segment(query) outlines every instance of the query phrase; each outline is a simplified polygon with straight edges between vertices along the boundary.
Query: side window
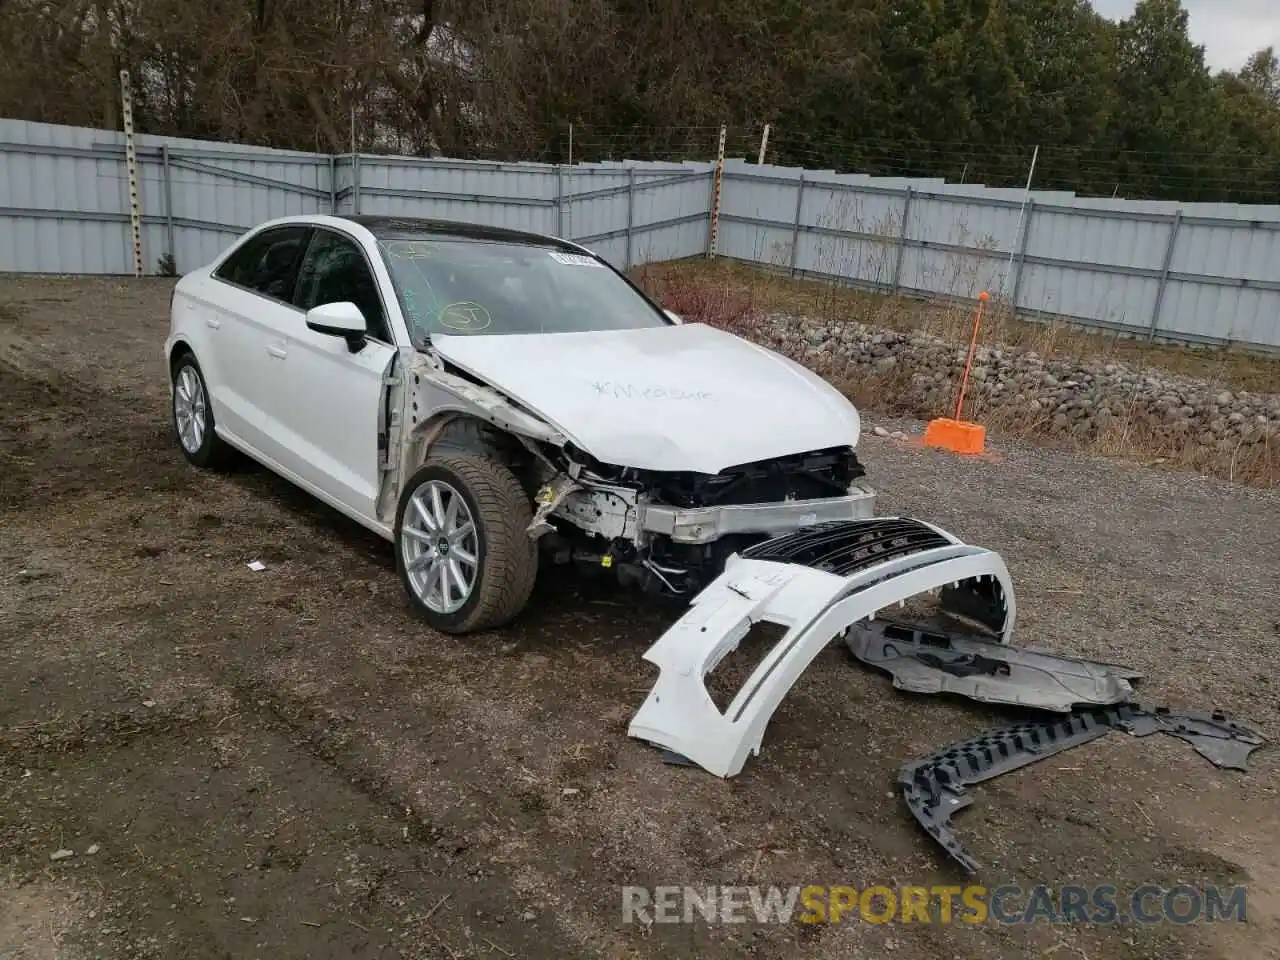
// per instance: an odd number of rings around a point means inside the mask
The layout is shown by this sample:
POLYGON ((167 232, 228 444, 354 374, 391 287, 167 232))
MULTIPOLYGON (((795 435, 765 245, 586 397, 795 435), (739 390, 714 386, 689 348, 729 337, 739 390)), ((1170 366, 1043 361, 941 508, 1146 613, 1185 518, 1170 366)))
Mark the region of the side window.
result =
POLYGON ((332 231, 317 229, 301 265, 295 305, 304 310, 333 302, 352 301, 359 307, 367 322, 370 336, 385 342, 391 341, 376 282, 363 252, 353 240, 332 231))
POLYGON ((288 303, 292 299, 299 261, 311 228, 304 225, 291 225, 267 230, 251 238, 230 256, 215 272, 216 277, 288 303))

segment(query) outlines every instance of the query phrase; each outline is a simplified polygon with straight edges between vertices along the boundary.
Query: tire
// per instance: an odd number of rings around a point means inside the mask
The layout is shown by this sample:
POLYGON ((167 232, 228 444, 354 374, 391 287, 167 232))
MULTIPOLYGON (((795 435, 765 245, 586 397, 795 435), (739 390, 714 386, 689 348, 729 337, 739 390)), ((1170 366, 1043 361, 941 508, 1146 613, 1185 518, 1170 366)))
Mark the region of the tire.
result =
POLYGON ((462 634, 500 627, 514 619, 526 606, 535 582, 538 564, 536 544, 526 533, 533 514, 531 502, 513 473, 501 462, 481 455, 459 454, 431 458, 410 477, 400 497, 395 520, 395 549, 398 574, 412 605, 431 627, 443 633, 462 634), (475 534, 468 537, 461 508, 453 508, 454 497, 460 498, 475 534), (470 586, 465 595, 460 580, 470 572, 470 586))
POLYGON ((222 469, 229 465, 233 457, 233 449, 216 435, 214 415, 205 378, 193 354, 188 352, 181 355, 172 367, 172 384, 170 410, 174 438, 187 461, 201 468, 222 469), (191 433, 193 419, 199 422, 198 434, 191 433))

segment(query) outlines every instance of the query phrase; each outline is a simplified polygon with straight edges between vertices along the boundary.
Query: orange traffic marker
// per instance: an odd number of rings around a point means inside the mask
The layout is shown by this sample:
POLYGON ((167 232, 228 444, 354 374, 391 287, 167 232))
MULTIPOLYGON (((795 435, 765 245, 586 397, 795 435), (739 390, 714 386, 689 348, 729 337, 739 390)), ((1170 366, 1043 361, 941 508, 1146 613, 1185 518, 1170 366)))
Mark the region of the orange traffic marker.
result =
POLYGON ((984 451, 985 435, 985 427, 979 424, 966 422, 948 418, 938 418, 928 423, 924 437, 924 445, 944 448, 960 454, 980 454, 984 451))
POLYGON ((983 312, 990 297, 988 291, 982 291, 979 295, 971 339, 961 383, 954 418, 938 418, 928 423, 924 437, 925 445, 947 449, 959 454, 983 454, 985 440, 985 426, 960 419, 983 312))

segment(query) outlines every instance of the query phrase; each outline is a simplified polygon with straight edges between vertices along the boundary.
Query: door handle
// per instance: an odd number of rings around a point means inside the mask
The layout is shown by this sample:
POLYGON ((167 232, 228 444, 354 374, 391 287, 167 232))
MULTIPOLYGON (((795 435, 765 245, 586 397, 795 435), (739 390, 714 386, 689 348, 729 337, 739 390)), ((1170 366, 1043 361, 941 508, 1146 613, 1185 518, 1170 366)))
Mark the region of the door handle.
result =
POLYGON ((221 321, 213 317, 206 317, 205 320, 207 326, 213 329, 219 329, 221 325, 221 321))
POLYGON ((266 348, 268 353, 273 357, 280 359, 286 358, 287 352, 283 346, 273 344, 266 348))

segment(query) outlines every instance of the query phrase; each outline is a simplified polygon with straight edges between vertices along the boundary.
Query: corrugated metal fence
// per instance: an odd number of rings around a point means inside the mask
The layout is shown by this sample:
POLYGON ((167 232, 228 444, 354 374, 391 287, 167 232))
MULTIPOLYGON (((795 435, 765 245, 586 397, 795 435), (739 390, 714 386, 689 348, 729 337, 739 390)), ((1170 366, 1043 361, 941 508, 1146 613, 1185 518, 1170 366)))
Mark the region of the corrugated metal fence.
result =
MULTIPOLYGON (((382 213, 464 220, 573 237, 621 266, 693 256, 705 251, 710 211, 710 163, 581 164, 570 167, 531 163, 497 163, 358 155, 333 156, 173 138, 138 136, 137 141, 145 265, 158 272, 160 257, 171 252, 179 272, 206 263, 253 225, 278 216, 307 213, 382 213)), ((0 271, 132 275, 132 247, 123 133, 0 119, 0 271)))
MULTIPOLYGON (((1021 314, 1051 316, 1161 339, 1280 347, 1280 207, 1085 199, 1070 193, 1023 191, 766 166, 726 161, 719 209, 717 255, 768 265, 797 276, 831 279, 891 292, 970 299, 983 289, 1012 298, 1021 314)), ((582 242, 622 267, 709 253, 713 164, 636 162, 551 165, 352 155, 332 156, 144 135, 138 138, 145 263, 157 270, 160 256, 171 252, 179 272, 210 260, 249 226, 281 214, 331 212, 391 213, 458 219, 556 234, 582 242)), ((123 133, 0 120, 0 271, 123 274, 133 273, 123 133)))

